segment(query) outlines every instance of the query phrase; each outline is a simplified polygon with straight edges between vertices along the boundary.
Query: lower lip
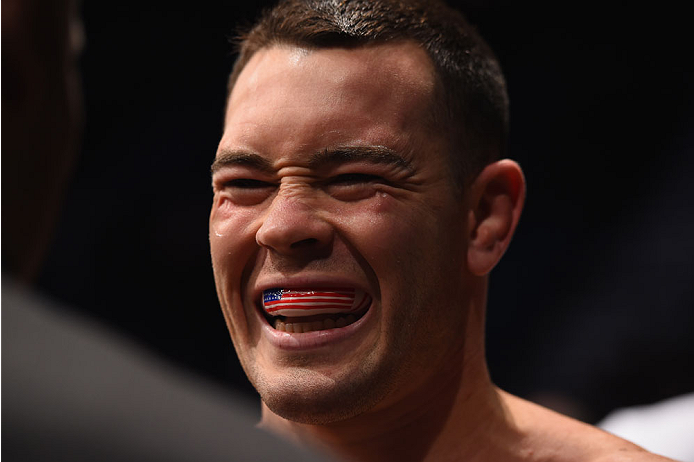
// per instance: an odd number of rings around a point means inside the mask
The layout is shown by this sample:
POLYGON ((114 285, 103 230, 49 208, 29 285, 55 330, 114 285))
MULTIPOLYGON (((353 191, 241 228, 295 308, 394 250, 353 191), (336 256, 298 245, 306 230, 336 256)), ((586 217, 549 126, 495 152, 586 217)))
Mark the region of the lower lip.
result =
POLYGON ((315 349, 335 344, 354 336, 368 320, 371 316, 371 307, 370 305, 365 314, 359 319, 353 323, 345 327, 314 331, 303 333, 292 333, 280 331, 273 328, 267 321, 263 315, 259 313, 262 323, 262 328, 265 335, 272 345, 279 349, 291 351, 308 350, 315 349))

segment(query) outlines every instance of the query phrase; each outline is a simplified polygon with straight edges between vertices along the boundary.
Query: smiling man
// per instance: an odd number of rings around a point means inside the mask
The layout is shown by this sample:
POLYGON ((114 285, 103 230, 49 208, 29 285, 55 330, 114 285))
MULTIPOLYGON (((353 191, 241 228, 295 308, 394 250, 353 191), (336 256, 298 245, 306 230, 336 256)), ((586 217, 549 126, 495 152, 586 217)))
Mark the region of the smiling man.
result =
POLYGON ((505 393, 491 384, 484 356, 484 320, 488 275, 508 246, 520 216, 525 194, 524 177, 517 163, 503 158, 507 127, 507 100, 503 78, 493 54, 459 14, 434 1, 287 1, 268 12, 243 39, 240 55, 231 77, 224 132, 212 167, 214 199, 210 220, 211 251, 219 299, 240 361, 263 401, 262 426, 350 460, 650 460, 654 457, 629 443, 505 393))

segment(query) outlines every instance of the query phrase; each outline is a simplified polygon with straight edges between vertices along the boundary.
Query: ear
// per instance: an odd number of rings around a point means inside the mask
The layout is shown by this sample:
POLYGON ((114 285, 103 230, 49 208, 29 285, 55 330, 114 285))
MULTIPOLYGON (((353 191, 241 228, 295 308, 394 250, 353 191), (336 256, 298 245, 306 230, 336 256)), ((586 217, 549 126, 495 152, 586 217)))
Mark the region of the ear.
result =
POLYGON ((488 274, 501 258, 508 246, 519 220, 525 198, 525 181, 523 173, 519 165, 513 161, 506 158, 489 165, 479 174, 470 187, 470 206, 468 223, 469 239, 467 259, 470 271, 477 276, 482 276, 488 274))

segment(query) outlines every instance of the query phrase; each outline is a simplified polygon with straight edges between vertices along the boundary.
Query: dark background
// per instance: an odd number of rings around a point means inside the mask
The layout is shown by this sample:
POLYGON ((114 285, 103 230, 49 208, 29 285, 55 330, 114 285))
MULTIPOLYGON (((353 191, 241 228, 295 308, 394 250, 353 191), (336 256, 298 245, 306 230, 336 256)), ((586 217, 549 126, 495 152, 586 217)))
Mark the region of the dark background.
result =
MULTIPOLYGON (((649 9, 618 5, 541 7, 523 2, 463 1, 457 3, 497 53, 507 77, 511 103, 510 155, 522 164, 528 181, 527 205, 513 244, 492 276, 488 316, 488 355, 492 377, 500 387, 595 422, 615 407, 651 402, 694 390, 694 283, 694 208, 692 204, 694 95, 684 12, 653 4, 649 9)), ((81 61, 86 120, 81 153, 56 235, 39 280, 40 289, 78 311, 100 319, 176 364, 248 393, 253 393, 237 362, 216 297, 207 241, 207 222, 211 198, 209 170, 221 132, 226 80, 234 58, 228 39, 237 24, 252 20, 267 2, 197 2, 194 6, 161 2, 85 0, 81 9, 87 39, 81 61)))

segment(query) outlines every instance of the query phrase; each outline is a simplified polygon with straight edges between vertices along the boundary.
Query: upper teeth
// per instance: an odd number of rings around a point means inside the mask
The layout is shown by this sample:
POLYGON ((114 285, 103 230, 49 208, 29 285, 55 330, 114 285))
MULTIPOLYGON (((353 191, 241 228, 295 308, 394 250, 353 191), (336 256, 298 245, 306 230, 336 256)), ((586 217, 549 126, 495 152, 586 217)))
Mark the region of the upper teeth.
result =
POLYGON ((277 288, 263 291, 263 308, 267 313, 275 316, 279 315, 286 316, 307 316, 319 314, 342 313, 355 313, 367 307, 370 302, 370 296, 359 289, 349 288, 290 289, 277 288))

